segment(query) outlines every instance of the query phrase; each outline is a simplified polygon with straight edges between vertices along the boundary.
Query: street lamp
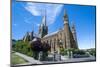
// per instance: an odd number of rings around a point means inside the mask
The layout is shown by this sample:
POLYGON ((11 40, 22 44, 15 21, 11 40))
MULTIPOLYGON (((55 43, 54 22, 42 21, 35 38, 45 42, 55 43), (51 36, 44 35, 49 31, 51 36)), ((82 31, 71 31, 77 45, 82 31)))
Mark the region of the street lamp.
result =
MULTIPOLYGON (((59 60, 61 60, 61 53, 60 49, 58 53, 59 55, 59 60)), ((59 46, 62 46, 63 44, 61 39, 59 42, 59 46)))

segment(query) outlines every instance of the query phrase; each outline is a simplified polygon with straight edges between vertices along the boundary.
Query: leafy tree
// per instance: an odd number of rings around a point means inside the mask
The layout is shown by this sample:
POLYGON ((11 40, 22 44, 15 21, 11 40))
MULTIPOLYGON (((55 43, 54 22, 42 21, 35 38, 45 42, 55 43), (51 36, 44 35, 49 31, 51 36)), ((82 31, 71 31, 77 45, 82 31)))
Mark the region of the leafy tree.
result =
POLYGON ((27 55, 30 56, 32 56, 32 52, 30 47, 29 42, 24 42, 20 40, 18 40, 17 42, 16 40, 15 47, 14 45, 13 50, 27 55))
POLYGON ((39 40, 41 39, 35 39, 37 40, 32 40, 34 41, 30 42, 31 48, 33 52, 33 56, 36 60, 37 58, 38 60, 39 54, 42 50, 42 56, 41 60, 46 60, 47 56, 48 56, 48 52, 50 49, 50 48, 49 44, 48 44, 44 42, 43 43, 39 40))
POLYGON ((92 49, 88 49, 87 52, 89 52, 92 56, 96 56, 96 49, 94 48, 90 48, 92 49))

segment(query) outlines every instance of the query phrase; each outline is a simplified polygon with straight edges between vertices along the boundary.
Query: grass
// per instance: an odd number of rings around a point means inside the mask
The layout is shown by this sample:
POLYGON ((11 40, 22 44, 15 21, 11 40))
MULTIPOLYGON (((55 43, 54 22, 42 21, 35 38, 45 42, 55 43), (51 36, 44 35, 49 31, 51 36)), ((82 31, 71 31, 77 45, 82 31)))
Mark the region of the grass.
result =
POLYGON ((17 55, 14 53, 12 53, 11 58, 11 64, 23 64, 28 62, 26 61, 21 57, 17 55))

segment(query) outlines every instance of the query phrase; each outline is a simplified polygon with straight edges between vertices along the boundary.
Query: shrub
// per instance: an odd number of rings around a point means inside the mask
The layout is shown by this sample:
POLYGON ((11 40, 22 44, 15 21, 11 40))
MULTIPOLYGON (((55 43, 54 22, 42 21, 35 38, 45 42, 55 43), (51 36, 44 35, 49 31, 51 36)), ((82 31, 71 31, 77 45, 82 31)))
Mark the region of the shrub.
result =
POLYGON ((60 54, 63 55, 67 55, 68 50, 63 48, 60 48, 60 54))
POLYGON ((92 56, 96 56, 96 49, 94 48, 90 48, 92 49, 88 49, 87 52, 89 52, 92 56))
POLYGON ((14 46, 15 47, 12 47, 14 51, 19 52, 25 54, 29 56, 32 56, 32 51, 29 44, 27 43, 29 42, 18 41, 17 40, 14 46))
POLYGON ((73 54, 85 55, 87 53, 83 50, 77 50, 73 51, 73 54))

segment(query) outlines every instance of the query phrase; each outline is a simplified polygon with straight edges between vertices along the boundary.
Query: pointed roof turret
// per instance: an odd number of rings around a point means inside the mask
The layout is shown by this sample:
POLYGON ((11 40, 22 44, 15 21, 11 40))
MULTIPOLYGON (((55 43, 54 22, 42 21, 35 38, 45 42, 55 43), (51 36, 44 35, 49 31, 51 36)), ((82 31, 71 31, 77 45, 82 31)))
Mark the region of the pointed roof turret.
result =
POLYGON ((75 24, 73 21, 71 27, 72 33, 76 33, 75 24))
POLYGON ((72 28, 75 28, 75 24, 76 23, 72 22, 72 28))
POLYGON ((32 33, 34 33, 34 23, 33 26, 32 33))

